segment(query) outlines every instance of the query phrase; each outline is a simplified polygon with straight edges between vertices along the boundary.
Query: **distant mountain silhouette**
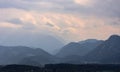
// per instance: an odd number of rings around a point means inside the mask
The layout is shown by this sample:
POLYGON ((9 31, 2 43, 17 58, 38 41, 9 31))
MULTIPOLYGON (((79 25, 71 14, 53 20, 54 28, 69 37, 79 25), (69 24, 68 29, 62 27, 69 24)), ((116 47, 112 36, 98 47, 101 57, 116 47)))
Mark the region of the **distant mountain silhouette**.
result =
POLYGON ((43 64, 48 63, 53 61, 51 61, 53 57, 53 56, 43 50, 39 48, 36 48, 36 49, 23 46, 0 46, 0 64, 20 64, 18 63, 23 64, 27 64, 25 65, 29 64, 28 65, 34 64, 35 66, 36 62, 38 64, 42 63, 43 64))
POLYGON ((64 46, 62 50, 57 54, 57 56, 62 57, 63 57, 61 60, 61 62, 65 63, 80 64, 89 63, 93 63, 108 64, 120 64, 120 36, 117 35, 114 35, 110 36, 107 40, 103 41, 98 41, 91 39, 84 41, 79 42, 77 43, 73 42, 68 44, 69 45, 64 46), (84 49, 81 49, 82 48, 84 49))
POLYGON ((0 36, 0 45, 9 46, 25 46, 32 47, 41 48, 48 52, 53 54, 54 50, 59 49, 64 46, 63 40, 62 39, 60 40, 55 37, 50 35, 38 34, 32 35, 34 34, 26 34, 22 35, 20 34, 16 35, 16 34, 11 36, 10 35, 8 39, 8 36, 5 36, 5 38, 1 38, 0 36))
POLYGON ((56 56, 61 57, 66 57, 74 55, 79 56, 83 56, 94 49, 95 48, 103 42, 104 41, 92 39, 88 39, 90 40, 87 40, 79 42, 72 42, 63 47, 60 51, 60 52, 57 53, 56 56))
POLYGON ((106 40, 105 41, 93 39, 89 39, 84 41, 76 42, 72 42, 66 45, 54 56, 39 48, 32 48, 24 46, 0 46, 0 63, 1 65, 12 64, 16 64, 31 65, 38 66, 46 64, 55 63, 64 63, 77 64, 92 63, 109 64, 120 64, 120 36, 116 35, 112 35, 106 40))
POLYGON ((85 56, 85 58, 88 62, 93 63, 93 62, 96 63, 120 63, 120 36, 116 35, 112 35, 109 39, 104 42, 92 51, 85 56))

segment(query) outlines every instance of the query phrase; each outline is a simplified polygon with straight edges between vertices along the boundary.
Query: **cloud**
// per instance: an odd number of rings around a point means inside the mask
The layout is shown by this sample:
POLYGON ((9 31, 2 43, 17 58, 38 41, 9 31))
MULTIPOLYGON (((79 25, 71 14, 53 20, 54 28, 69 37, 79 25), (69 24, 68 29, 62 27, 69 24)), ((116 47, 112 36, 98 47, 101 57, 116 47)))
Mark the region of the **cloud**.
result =
POLYGON ((45 25, 52 27, 54 27, 54 25, 50 23, 48 23, 45 25))
POLYGON ((120 5, 120 1, 118 0, 12 0, 14 1, 6 0, 1 0, 0 3, 0 8, 13 8, 22 9, 30 11, 32 10, 42 12, 46 12, 50 11, 51 12, 66 13, 76 13, 81 15, 85 14, 84 15, 90 16, 88 15, 92 16, 90 15, 103 16, 108 16, 117 17, 119 16, 120 18, 120 13, 119 15, 120 11, 119 7, 120 5))
POLYGON ((23 24, 23 22, 19 19, 15 18, 17 19, 8 20, 7 22, 14 24, 23 24))
POLYGON ((120 18, 112 18, 107 20, 109 25, 113 26, 114 27, 119 28, 120 26, 120 18))
POLYGON ((95 10, 93 11, 100 15, 104 16, 115 17, 120 17, 120 13, 119 15, 120 11, 119 7, 120 5, 120 0, 97 0, 93 8, 95 10))
POLYGON ((9 0, 3 0, 5 1, 1 0, 0 1, 0 8, 16 8, 23 9, 27 9, 25 5, 22 0, 11 0, 13 1, 9 0), (25 6, 25 7, 24 8, 24 6, 25 6))
POLYGON ((94 2, 94 0, 75 0, 73 1, 77 4, 79 4, 83 6, 89 6, 93 4, 94 2))
POLYGON ((0 28, 16 28, 14 29, 19 28, 21 28, 21 25, 14 25, 11 23, 4 22, 0 22, 0 28))
POLYGON ((108 36, 112 34, 120 34, 120 28, 119 30, 120 24, 120 17, 119 0, 95 0, 52 0, 35 0, 37 1, 31 0, 16 0, 12 1, 8 0, 1 0, 0 3, 0 24, 1 28, 4 28, 6 32, 9 32, 10 28, 16 33, 21 32, 27 32, 39 34, 43 33, 53 35, 57 37, 61 37, 66 40, 66 42, 81 40, 89 38, 95 38, 104 39, 108 36))

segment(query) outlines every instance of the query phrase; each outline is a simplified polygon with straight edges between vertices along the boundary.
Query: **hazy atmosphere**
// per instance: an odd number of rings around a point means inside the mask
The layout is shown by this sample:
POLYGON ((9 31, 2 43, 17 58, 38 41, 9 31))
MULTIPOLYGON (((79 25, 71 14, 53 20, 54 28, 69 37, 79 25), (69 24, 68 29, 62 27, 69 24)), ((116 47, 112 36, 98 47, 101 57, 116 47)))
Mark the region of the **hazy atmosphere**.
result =
POLYGON ((51 52, 55 50, 60 48, 66 44, 70 42, 74 42, 89 39, 97 39, 104 40, 108 38, 111 35, 115 34, 120 35, 120 0, 0 0, 0 45, 11 46, 19 46, 17 45, 24 46, 37 47, 51 52))

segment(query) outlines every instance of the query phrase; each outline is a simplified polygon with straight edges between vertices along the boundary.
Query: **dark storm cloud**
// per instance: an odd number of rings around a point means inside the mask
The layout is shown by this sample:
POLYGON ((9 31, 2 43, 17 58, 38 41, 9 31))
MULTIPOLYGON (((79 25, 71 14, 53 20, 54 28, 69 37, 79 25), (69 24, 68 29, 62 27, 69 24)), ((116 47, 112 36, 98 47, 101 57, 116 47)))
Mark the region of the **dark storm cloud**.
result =
POLYGON ((119 10, 120 4, 120 0, 90 0, 96 2, 91 6, 87 5, 89 6, 85 6, 78 4, 75 3, 74 0, 11 0, 13 1, 7 0, 1 0, 0 3, 0 8, 15 8, 27 10, 45 11, 54 11, 61 12, 65 13, 63 12, 75 13, 89 15, 103 16, 120 17, 120 8, 119 10))
POLYGON ((32 22, 28 22, 20 20, 19 18, 14 18, 16 19, 13 19, 5 21, 6 22, 11 23, 9 24, 21 25, 22 27, 22 29, 27 30, 32 30, 36 28, 32 22))
POLYGON ((74 4, 73 0, 64 0, 66 1, 62 0, 11 0, 13 1, 7 0, 2 0, 4 1, 1 0, 0 3, 0 8, 14 8, 28 10, 33 10, 42 11, 42 10, 46 11, 50 10, 48 11, 58 11, 62 12, 69 11, 73 11, 74 8, 75 10, 78 6, 75 4, 74 4), (48 5, 51 4, 53 5, 48 5), (72 10, 69 10, 70 9, 72 10))
POLYGON ((119 10, 120 4, 120 0, 97 0, 97 2, 93 8, 93 11, 99 15, 107 16, 114 17, 115 16, 116 17, 120 17, 120 8, 119 10))

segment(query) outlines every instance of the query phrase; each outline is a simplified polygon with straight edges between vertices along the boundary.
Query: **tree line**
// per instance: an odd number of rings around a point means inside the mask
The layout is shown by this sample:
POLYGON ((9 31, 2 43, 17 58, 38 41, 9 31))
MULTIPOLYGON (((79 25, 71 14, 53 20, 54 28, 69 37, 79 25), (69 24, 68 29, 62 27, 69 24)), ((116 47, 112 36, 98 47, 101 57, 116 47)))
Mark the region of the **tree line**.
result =
POLYGON ((120 72, 120 65, 118 64, 82 64, 78 65, 72 64, 47 64, 43 67, 32 66, 26 65, 12 65, 0 66, 0 72, 120 72))

